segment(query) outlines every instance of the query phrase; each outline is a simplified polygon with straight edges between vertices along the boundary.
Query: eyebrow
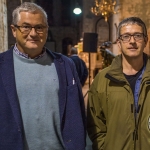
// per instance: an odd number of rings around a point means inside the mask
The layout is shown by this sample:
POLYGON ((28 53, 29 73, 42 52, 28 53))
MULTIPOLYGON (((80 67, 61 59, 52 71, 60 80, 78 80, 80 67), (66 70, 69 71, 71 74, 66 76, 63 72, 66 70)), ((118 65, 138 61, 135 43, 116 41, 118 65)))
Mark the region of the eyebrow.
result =
POLYGON ((119 35, 130 34, 131 35, 136 34, 140 34, 138 33, 143 34, 143 32, 135 32, 133 33, 127 32, 119 35))
MULTIPOLYGON (((26 25, 33 26, 31 24, 24 22, 23 21, 22 25, 26 25)), ((34 26, 40 26, 38 25, 45 26, 42 24, 37 24, 34 26)))

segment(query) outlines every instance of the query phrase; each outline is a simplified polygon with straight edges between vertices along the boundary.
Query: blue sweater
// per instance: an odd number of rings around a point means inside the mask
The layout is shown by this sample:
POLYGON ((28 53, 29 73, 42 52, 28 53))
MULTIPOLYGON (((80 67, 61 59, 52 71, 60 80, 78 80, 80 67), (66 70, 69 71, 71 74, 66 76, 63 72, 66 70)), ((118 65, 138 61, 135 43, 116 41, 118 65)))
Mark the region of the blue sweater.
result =
MULTIPOLYGON (((54 60, 54 62, 58 76, 59 82, 59 87, 58 96, 59 102, 60 124, 60 128, 65 148, 65 150, 85 150, 85 138, 86 134, 85 123, 85 119, 84 102, 81 89, 80 82, 76 73, 74 64, 66 57, 60 54, 54 53, 48 50, 47 51, 51 56, 54 60), (72 81, 75 80, 75 83, 72 81)), ((0 55, 0 150, 23 150, 24 144, 24 135, 22 119, 19 105, 17 96, 14 72, 13 52, 13 48, 1 54, 0 55)))
POLYGON ((36 59, 28 59, 18 55, 14 52, 13 58, 14 58, 15 81, 16 81, 17 94, 20 106, 22 117, 23 122, 26 145, 25 146, 25 150, 40 150, 44 149, 46 150, 50 149, 55 150, 64 150, 61 132, 60 129, 60 118, 59 114, 58 95, 59 85, 58 78, 55 66, 50 56, 46 53, 44 53, 43 57, 36 59))

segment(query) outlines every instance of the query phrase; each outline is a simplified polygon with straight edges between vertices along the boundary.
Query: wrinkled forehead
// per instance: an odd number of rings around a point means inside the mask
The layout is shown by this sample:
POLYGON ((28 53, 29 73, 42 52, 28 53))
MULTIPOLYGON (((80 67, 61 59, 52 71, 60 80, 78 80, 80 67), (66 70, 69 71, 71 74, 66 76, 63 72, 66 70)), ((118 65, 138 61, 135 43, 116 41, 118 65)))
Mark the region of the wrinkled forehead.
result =
POLYGON ((21 18, 21 14, 25 13, 34 14, 39 14, 43 17, 45 16, 39 11, 31 11, 21 10, 23 11, 19 11, 18 18, 19 21, 21 18))
POLYGON ((123 26, 133 25, 137 25, 142 27, 139 23, 135 22, 125 22, 127 23, 123 23, 120 28, 125 27, 123 26))
POLYGON ((47 20, 43 13, 39 11, 35 10, 37 11, 20 11, 18 17, 17 22, 21 21, 20 20, 20 19, 24 19, 25 18, 20 16, 22 15, 20 14, 25 13, 33 14, 34 15, 39 14, 43 20, 45 24, 47 24, 47 20))
POLYGON ((123 33, 121 32, 127 31, 128 33, 128 31, 132 32, 136 31, 134 32, 144 32, 144 31, 143 27, 139 24, 138 23, 134 23, 130 22, 132 23, 125 23, 120 26, 119 31, 119 35, 123 33))

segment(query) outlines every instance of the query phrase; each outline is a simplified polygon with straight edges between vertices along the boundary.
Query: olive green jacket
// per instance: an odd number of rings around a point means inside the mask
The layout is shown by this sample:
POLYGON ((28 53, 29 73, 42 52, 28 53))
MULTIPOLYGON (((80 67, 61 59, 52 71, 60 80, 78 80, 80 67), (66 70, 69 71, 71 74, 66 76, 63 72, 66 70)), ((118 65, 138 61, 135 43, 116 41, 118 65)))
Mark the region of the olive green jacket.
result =
POLYGON ((121 54, 113 60, 112 65, 103 70, 99 73, 98 73, 93 82, 90 88, 89 93, 89 97, 87 111, 87 128, 89 136, 92 141, 93 145, 93 150, 150 150, 150 59, 148 58, 145 71, 142 78, 138 99, 139 111, 135 118, 134 107, 134 99, 132 91, 128 82, 124 76, 122 71, 121 60, 121 54))

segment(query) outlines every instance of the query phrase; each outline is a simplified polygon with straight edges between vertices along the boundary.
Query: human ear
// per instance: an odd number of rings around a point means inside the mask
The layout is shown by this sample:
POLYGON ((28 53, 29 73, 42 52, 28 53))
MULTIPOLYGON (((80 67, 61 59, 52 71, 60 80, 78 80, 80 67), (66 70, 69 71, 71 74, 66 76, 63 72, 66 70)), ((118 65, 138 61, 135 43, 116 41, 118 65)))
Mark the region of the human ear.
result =
POLYGON ((119 48, 121 49, 121 43, 120 39, 117 39, 116 41, 119 48))
POLYGON ((9 26, 11 27, 12 33, 15 38, 16 36, 16 29, 14 25, 9 26))
POLYGON ((146 47, 148 40, 148 36, 146 36, 145 38, 144 36, 145 46, 146 47))

